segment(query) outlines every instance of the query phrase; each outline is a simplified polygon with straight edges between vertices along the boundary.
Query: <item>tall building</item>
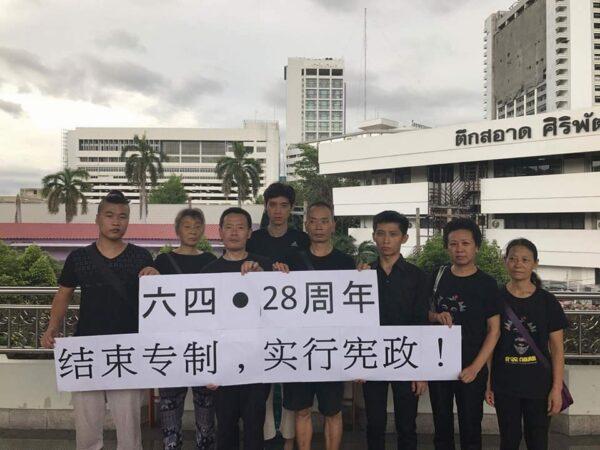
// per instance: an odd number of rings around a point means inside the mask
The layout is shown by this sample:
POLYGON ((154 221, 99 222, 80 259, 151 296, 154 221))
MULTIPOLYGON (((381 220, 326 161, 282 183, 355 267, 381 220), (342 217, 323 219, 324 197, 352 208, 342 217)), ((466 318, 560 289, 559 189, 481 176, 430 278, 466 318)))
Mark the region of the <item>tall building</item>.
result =
POLYGON ((506 11, 498 11, 487 18, 484 29, 484 109, 486 119, 500 119, 565 109, 585 108, 600 104, 600 2, 591 0, 518 0, 506 11))
POLYGON ((77 128, 66 132, 63 141, 63 156, 66 167, 74 168, 78 167, 85 168, 90 174, 91 191, 86 194, 90 200, 95 201, 101 199, 109 189, 121 189, 127 197, 135 201, 139 200, 138 190, 128 182, 125 176, 125 162, 121 157, 121 152, 124 147, 133 144, 134 135, 145 135, 150 145, 156 149, 162 149, 168 158, 163 164, 165 177, 158 180, 163 183, 170 175, 180 175, 189 198, 194 202, 206 204, 237 203, 237 193, 235 187, 228 199, 222 192, 221 180, 217 178, 215 171, 216 164, 221 157, 232 156, 233 142, 243 142, 244 146, 251 149, 251 156, 259 161, 263 170, 261 176, 261 192, 272 182, 278 181, 279 173, 279 155, 280 141, 278 121, 244 121, 242 128, 225 129, 177 128, 77 128))
POLYGON ((351 175, 359 180, 360 186, 334 188, 333 195, 335 215, 359 218, 361 227, 348 230, 358 243, 372 239, 372 217, 384 209, 394 209, 410 217, 409 241, 402 246, 403 253, 408 256, 417 244, 422 245, 452 217, 465 216, 477 219, 487 240, 496 241, 502 249, 511 239, 522 237, 530 239, 538 246, 540 266, 538 272, 543 280, 563 283, 600 284, 600 107, 504 119, 378 135, 349 137, 319 144, 319 173, 345 176, 351 175), (420 217, 419 234, 416 225, 417 209, 420 217))
POLYGON ((284 71, 284 78, 286 82, 287 101, 286 116, 286 166, 288 179, 294 179, 293 163, 295 158, 301 153, 295 146, 300 143, 324 139, 341 135, 345 132, 345 104, 344 63, 342 59, 326 58, 322 59, 300 58, 288 58, 288 63, 284 71))

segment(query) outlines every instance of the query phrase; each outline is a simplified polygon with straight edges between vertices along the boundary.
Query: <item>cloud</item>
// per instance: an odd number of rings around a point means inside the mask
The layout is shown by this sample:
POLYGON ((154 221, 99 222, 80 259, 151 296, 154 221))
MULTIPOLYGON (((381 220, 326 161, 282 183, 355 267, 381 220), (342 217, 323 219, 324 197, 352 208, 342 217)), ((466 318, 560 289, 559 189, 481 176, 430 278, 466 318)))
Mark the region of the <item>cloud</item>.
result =
POLYGON ((114 30, 104 36, 96 39, 95 41, 97 45, 103 48, 114 48, 139 52, 146 52, 146 48, 140 41, 138 37, 124 30, 114 30))
POLYGON ((343 12, 358 11, 362 6, 360 0, 310 0, 315 4, 319 6, 332 12, 343 12))
POLYGON ((37 88, 42 94, 75 100, 82 100, 100 104, 109 104, 118 97, 119 92, 135 93, 161 100, 176 106, 192 107, 201 96, 219 94, 223 89, 221 82, 201 76, 179 83, 170 81, 164 76, 139 64, 125 60, 104 60, 90 54, 82 54, 66 58, 54 67, 42 63, 39 57, 25 50, 0 47, 0 67, 4 66, 5 72, 12 75, 11 79, 22 93, 37 88))
POLYGON ((40 186, 42 177, 45 175, 44 169, 37 170, 35 171, 16 168, 14 166, 0 169, 0 180, 3 180, 0 184, 0 195, 15 195, 21 187, 33 187, 40 186))
POLYGON ((264 90, 262 98, 269 106, 273 106, 282 109, 286 109, 286 86, 284 81, 277 79, 272 82, 268 83, 268 87, 264 90))
MULTIPOLYGON (((415 6, 422 8, 432 13, 442 15, 454 12, 464 7, 474 0, 419 0, 418 2, 414 2, 415 6)), ((507 2, 507 7, 511 3, 507 2)))
POLYGON ((7 101, 0 99, 0 110, 16 118, 17 118, 26 114, 20 104, 7 101))

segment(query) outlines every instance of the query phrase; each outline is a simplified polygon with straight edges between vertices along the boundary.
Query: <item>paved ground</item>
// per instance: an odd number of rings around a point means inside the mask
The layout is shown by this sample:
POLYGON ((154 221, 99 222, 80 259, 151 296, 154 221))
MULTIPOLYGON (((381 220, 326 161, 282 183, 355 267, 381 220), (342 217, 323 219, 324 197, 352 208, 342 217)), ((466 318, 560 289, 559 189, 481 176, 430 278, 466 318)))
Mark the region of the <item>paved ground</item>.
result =
MULTIPOLYGON (((74 439, 74 433, 70 431, 58 431, 0 430, 0 450, 75 450, 74 439)), ((600 436, 591 436, 571 438, 560 435, 550 435, 550 450, 600 450, 600 436)), ((363 432, 345 432, 342 450, 361 450, 365 448, 363 432)), ((156 429, 145 429, 143 446, 144 450, 162 450, 160 439, 160 431, 156 429)), ((433 450, 431 435, 419 435, 419 448, 425 450, 433 450)), ((489 450, 498 448, 498 436, 484 436, 484 449, 489 450)), ((105 450, 116 450, 115 434, 108 431, 105 438, 105 450)), ((183 450, 194 450, 192 432, 186 432, 183 450)), ((320 450, 324 449, 322 434, 316 434, 313 450, 320 450)), ((265 445, 265 450, 278 450, 282 448, 280 443, 275 440, 265 445)), ((386 448, 395 449, 392 434, 388 438, 388 444, 386 448)))

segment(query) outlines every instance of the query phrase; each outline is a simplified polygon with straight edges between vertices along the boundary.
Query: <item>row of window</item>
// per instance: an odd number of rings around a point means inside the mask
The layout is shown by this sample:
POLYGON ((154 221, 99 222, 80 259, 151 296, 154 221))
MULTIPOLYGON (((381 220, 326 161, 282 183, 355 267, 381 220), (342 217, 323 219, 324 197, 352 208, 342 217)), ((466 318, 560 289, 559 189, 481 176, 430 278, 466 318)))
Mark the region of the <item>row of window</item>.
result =
MULTIPOLYGON (((329 131, 331 127, 331 131, 343 131, 343 122, 332 122, 330 127, 330 122, 318 122, 318 131, 329 131)), ((317 122, 305 122, 305 131, 317 131, 317 122)))
POLYGON ((495 215, 494 218, 504 220, 504 229, 585 229, 585 213, 540 213, 538 214, 507 214, 495 215))
POLYGON ((334 121, 339 121, 343 120, 343 111, 334 111, 330 113, 330 111, 319 111, 317 116, 317 111, 307 111, 305 114, 305 121, 316 121, 318 116, 318 121, 329 121, 330 119, 334 121))
MULTIPOLYGON (((319 100, 318 104, 319 110, 326 110, 322 112, 325 114, 330 110, 334 110, 334 114, 341 117, 343 113, 343 100, 335 100, 330 103, 329 100, 319 100), (331 108, 329 107, 331 103, 331 108)), ((316 120, 317 115, 317 111, 306 111, 305 116, 307 120, 316 120)), ((316 109, 311 103, 311 108, 306 108, 312 110, 316 109)))
POLYGON ((313 141, 321 139, 326 139, 332 137, 340 136, 343 134, 340 132, 326 132, 318 133, 318 134, 314 132, 309 132, 305 133, 305 139, 303 140, 309 141, 313 141))
POLYGON ((324 69, 309 68, 305 69, 301 70, 302 75, 313 76, 343 76, 343 69, 324 69))
POLYGON ((328 99, 332 97, 335 98, 343 98, 343 90, 317 89, 306 89, 305 94, 306 98, 311 99, 316 99, 318 93, 318 97, 322 99, 328 99))
POLYGON ((336 79, 322 78, 318 79, 314 78, 307 78, 304 85, 308 88, 317 88, 315 87, 324 88, 330 88, 328 87, 337 88, 343 88, 343 79, 336 79))

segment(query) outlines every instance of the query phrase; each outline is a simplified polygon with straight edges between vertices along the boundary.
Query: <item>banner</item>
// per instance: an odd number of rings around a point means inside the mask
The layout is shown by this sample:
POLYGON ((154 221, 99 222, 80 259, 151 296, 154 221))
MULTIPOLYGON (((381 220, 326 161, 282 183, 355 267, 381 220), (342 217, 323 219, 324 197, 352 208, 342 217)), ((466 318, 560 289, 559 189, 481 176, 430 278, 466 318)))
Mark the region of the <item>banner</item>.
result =
POLYGON ((221 330, 165 333, 152 333, 60 338, 56 339, 55 358, 58 389, 62 391, 76 391, 166 387, 285 382, 364 380, 438 380, 457 379, 461 369, 461 334, 459 326, 372 326, 368 327, 303 327, 221 330))
POLYGON ((376 271, 337 270, 333 271, 300 271, 287 273, 277 272, 256 272, 243 275, 236 273, 146 276, 140 278, 140 298, 139 333, 158 332, 280 327, 285 324, 295 327, 374 325, 379 323, 378 293, 376 271))

